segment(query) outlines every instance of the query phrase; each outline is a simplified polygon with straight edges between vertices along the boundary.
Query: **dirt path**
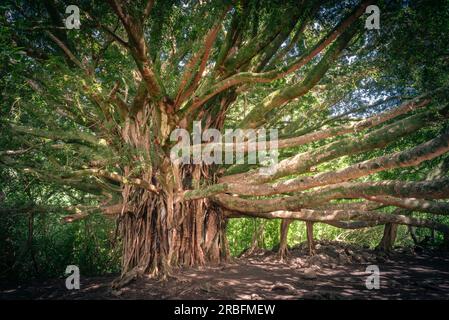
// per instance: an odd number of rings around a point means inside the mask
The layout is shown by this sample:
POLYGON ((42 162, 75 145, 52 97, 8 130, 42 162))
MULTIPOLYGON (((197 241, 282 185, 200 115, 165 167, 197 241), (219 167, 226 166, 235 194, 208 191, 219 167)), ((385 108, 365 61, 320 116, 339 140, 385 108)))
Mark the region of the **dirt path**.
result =
POLYGON ((239 258, 233 263, 218 267, 182 270, 174 278, 164 282, 141 278, 115 294, 109 289, 114 276, 81 279, 81 290, 67 291, 64 286, 64 279, 34 284, 30 286, 5 289, 0 289, 0 299, 255 299, 449 299, 449 255, 434 252, 416 253, 411 250, 400 250, 389 256, 350 246, 332 243, 321 243, 314 257, 307 257, 302 247, 292 250, 288 261, 280 262, 273 252, 259 252, 248 257, 239 258), (380 272, 380 290, 368 290, 365 286, 365 280, 368 275, 365 271, 367 266, 373 264, 378 265, 380 272))

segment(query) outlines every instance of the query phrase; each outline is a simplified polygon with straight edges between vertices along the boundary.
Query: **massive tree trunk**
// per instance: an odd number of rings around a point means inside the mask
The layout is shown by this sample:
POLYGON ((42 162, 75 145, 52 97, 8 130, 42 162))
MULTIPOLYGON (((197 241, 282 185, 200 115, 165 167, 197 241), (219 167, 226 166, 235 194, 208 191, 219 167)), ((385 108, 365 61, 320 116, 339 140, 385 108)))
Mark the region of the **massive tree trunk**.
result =
MULTIPOLYGON (((227 259, 227 252, 225 236, 225 222, 221 208, 207 198, 192 200, 181 199, 177 196, 185 190, 197 189, 216 182, 214 166, 202 164, 184 164, 171 161, 169 154, 168 132, 170 133, 168 120, 164 122, 164 115, 160 111, 170 107, 166 105, 161 108, 149 108, 152 112, 152 125, 157 127, 154 133, 148 123, 148 111, 142 110, 137 113, 134 119, 130 119, 122 132, 123 139, 135 149, 132 160, 139 164, 146 163, 147 167, 140 169, 140 179, 134 179, 139 185, 123 183, 122 196, 123 209, 119 216, 119 223, 123 248, 121 280, 116 284, 121 285, 141 274, 166 277, 174 266, 199 266, 207 264, 217 264, 227 259)), ((139 168, 134 168, 130 164, 125 170, 125 177, 139 172, 139 168)))
MULTIPOLYGON (((185 266, 196 266, 208 264, 217 264, 227 259, 227 252, 225 236, 225 226, 222 211, 219 207, 207 199, 177 202, 174 196, 174 189, 165 188, 159 194, 132 187, 126 187, 123 193, 125 203, 128 210, 120 215, 120 229, 123 243, 122 278, 146 273, 165 276, 169 275, 172 267, 185 266)), ((181 167, 175 179, 183 183, 183 187, 189 187, 192 182, 196 185, 209 168, 199 165, 181 167)))

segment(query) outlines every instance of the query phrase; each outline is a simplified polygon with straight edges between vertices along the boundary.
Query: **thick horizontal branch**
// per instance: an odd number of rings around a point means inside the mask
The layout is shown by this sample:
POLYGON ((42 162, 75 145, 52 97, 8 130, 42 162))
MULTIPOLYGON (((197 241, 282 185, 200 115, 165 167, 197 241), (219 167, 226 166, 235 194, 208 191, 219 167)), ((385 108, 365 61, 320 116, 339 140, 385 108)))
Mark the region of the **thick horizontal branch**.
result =
MULTIPOLYGON (((300 146, 313 142, 350 133, 357 133, 370 128, 377 126, 406 113, 427 106, 431 100, 429 96, 437 91, 433 91, 410 100, 403 103, 397 107, 380 114, 375 115, 352 124, 344 125, 323 129, 299 136, 278 140, 277 143, 271 146, 272 149, 281 149, 300 146)), ((223 150, 240 150, 243 152, 248 152, 248 150, 257 150, 258 146, 257 141, 250 141, 235 143, 227 143, 223 142, 211 143, 206 143, 199 145, 194 145, 191 149, 192 153, 195 149, 201 150, 205 148, 219 148, 223 150)), ((364 108, 369 109, 369 106, 364 108)))
MULTIPOLYGON (((372 227, 385 224, 381 222, 375 221, 321 221, 321 222, 338 228, 347 229, 358 229, 372 227)), ((237 212, 231 212, 225 210, 225 218, 229 219, 234 218, 248 218, 248 215, 237 212)), ((343 209, 346 210, 352 210, 365 211, 362 209, 358 209, 352 208, 354 209, 343 209)), ((329 209, 331 208, 325 210, 331 210, 333 211, 338 210, 344 210, 342 209, 329 209)), ((302 221, 306 221, 308 220, 296 219, 302 221)), ((266 218, 264 213, 262 218, 266 218)), ((322 209, 316 209, 319 210, 324 210, 322 209)))
POLYGON ((384 224, 386 223, 375 221, 332 221, 330 222, 326 222, 326 224, 339 228, 344 229, 359 229, 364 228, 373 227, 384 224))
POLYGON ((0 207, 0 215, 32 214, 43 214, 54 213, 67 214, 62 217, 62 223, 72 222, 86 218, 94 212, 100 212, 106 216, 110 217, 114 217, 122 212, 129 212, 129 207, 123 207, 123 204, 110 205, 110 206, 91 205, 61 206, 42 205, 32 204, 28 204, 20 207, 15 207, 11 208, 7 207, 0 207))
POLYGON ((345 210, 314 210, 304 209, 300 211, 280 211, 260 213, 246 213, 245 216, 272 219, 291 219, 304 221, 321 222, 327 223, 330 222, 337 222, 348 220, 366 221, 378 224, 392 223, 433 229, 448 234, 449 232, 449 226, 426 219, 415 218, 407 216, 369 211, 345 210))
POLYGON ((159 190, 152 184, 142 179, 136 178, 130 178, 124 177, 116 173, 110 172, 100 169, 93 168, 91 169, 87 169, 75 171, 70 174, 72 176, 86 176, 90 175, 100 177, 106 178, 123 184, 129 184, 134 185, 155 193, 159 193, 159 190))
POLYGON ((394 206, 414 211, 431 213, 441 215, 449 215, 449 202, 442 202, 434 201, 412 198, 397 198, 386 196, 370 196, 365 198, 371 201, 375 201, 387 205, 394 206))
POLYGON ((75 142, 79 143, 92 145, 98 147, 107 147, 107 142, 103 139, 99 139, 95 136, 91 134, 84 132, 78 131, 80 132, 72 133, 67 131, 57 130, 50 130, 52 131, 42 129, 10 124, 10 127, 12 131, 19 133, 50 139, 55 141, 59 140, 67 142, 75 142))
POLYGON ((89 217, 92 212, 98 211, 108 217, 113 218, 122 213, 130 212, 130 208, 127 206, 123 206, 122 203, 108 206, 98 206, 90 208, 82 208, 76 207, 75 209, 76 213, 64 216, 62 219, 62 223, 71 223, 89 217))
POLYGON ((244 195, 267 195, 306 190, 315 187, 322 186, 349 181, 358 178, 380 172, 397 168, 402 168, 416 166, 424 162, 435 158, 449 152, 449 128, 444 133, 433 139, 425 143, 419 145, 411 149, 385 156, 376 158, 352 165, 346 168, 340 170, 321 173, 314 176, 308 176, 291 179, 273 184, 248 185, 244 184, 231 184, 229 187, 229 192, 244 195))
POLYGON ((315 191, 303 192, 293 196, 287 197, 255 200, 242 198, 225 194, 220 194, 213 197, 217 202, 228 210, 248 213, 251 212, 268 212, 280 210, 296 211, 305 208, 313 208, 325 204, 334 199, 351 199, 368 198, 374 196, 391 196, 401 198, 408 198, 412 197, 422 199, 449 199, 449 178, 430 181, 409 182, 397 181, 393 180, 377 182, 348 182, 326 187, 315 191))
POLYGON ((279 140, 278 145, 279 149, 307 144, 312 142, 350 133, 356 133, 380 125, 399 116, 427 105, 431 101, 429 97, 433 92, 425 94, 408 101, 406 101, 399 106, 390 110, 357 122, 353 124, 338 126, 320 130, 296 137, 279 140))
POLYGON ((191 200, 223 192, 243 195, 258 196, 262 196, 278 194, 297 191, 301 191, 316 187, 334 184, 348 181, 382 171, 403 167, 417 166, 425 161, 433 159, 449 151, 449 128, 444 133, 433 139, 414 148, 408 150, 361 162, 340 170, 321 173, 314 176, 308 176, 291 179, 272 184, 261 184, 255 185, 243 183, 223 183, 215 185, 199 190, 186 191, 184 194, 184 199, 191 200))
POLYGON ((5 156, 18 156, 26 153, 34 149, 35 147, 36 146, 32 146, 25 149, 13 150, 1 150, 0 153, 0 157, 5 156))
POLYGON ((335 203, 331 203, 324 205, 316 207, 315 209, 320 210, 349 210, 370 211, 378 209, 387 206, 385 205, 374 202, 368 201, 357 201, 357 202, 335 203))
POLYGON ((359 138, 355 137, 347 137, 320 147, 283 160, 267 169, 262 172, 258 169, 244 173, 221 177, 220 182, 232 182, 245 181, 246 184, 259 184, 280 178, 288 175, 305 173, 312 167, 324 162, 335 159, 348 154, 352 155, 386 146, 399 138, 414 132, 420 129, 429 123, 449 117, 448 107, 444 107, 436 112, 431 110, 417 114, 390 124, 368 133, 359 138))

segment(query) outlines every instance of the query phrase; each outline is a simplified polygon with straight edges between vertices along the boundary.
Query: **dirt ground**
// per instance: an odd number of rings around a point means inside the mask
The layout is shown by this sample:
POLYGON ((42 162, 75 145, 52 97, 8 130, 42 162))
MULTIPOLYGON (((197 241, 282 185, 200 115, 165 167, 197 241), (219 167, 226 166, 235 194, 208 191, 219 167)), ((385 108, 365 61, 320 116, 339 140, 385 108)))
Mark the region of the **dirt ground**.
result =
POLYGON ((286 260, 280 261, 275 252, 259 250, 248 256, 244 255, 230 263, 214 267, 179 270, 174 277, 166 281, 157 281, 152 279, 140 278, 119 291, 111 291, 111 284, 115 276, 81 278, 81 289, 69 291, 65 287, 65 278, 57 279, 23 286, 0 288, 0 299, 189 299, 334 299, 449 299, 449 254, 418 248, 396 249, 394 253, 388 255, 351 245, 333 242, 319 242, 315 256, 307 256, 304 244, 290 250, 290 257, 286 260), (378 266, 380 271, 380 289, 368 290, 365 285, 367 276, 366 267, 373 264, 378 266))

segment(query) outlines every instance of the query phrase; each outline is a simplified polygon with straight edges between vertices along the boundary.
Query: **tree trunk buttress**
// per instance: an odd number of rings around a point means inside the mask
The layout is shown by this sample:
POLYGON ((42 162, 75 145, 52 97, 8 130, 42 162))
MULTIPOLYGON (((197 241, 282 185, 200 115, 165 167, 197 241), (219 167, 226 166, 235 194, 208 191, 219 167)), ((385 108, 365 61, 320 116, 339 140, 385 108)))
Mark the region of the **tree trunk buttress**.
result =
POLYGON ((225 235, 225 221, 221 209, 216 205, 207 199, 177 202, 175 198, 175 192, 181 190, 189 188, 203 180, 208 178, 207 167, 199 165, 185 165, 170 172, 166 181, 159 181, 160 177, 153 178, 162 191, 158 194, 141 189, 126 186, 123 195, 129 209, 121 214, 119 221, 123 247, 122 270, 122 278, 130 276, 134 277, 145 273, 154 276, 166 277, 173 267, 190 266, 201 266, 207 264, 217 264, 228 259, 225 235), (166 182, 174 180, 174 184, 166 182))

